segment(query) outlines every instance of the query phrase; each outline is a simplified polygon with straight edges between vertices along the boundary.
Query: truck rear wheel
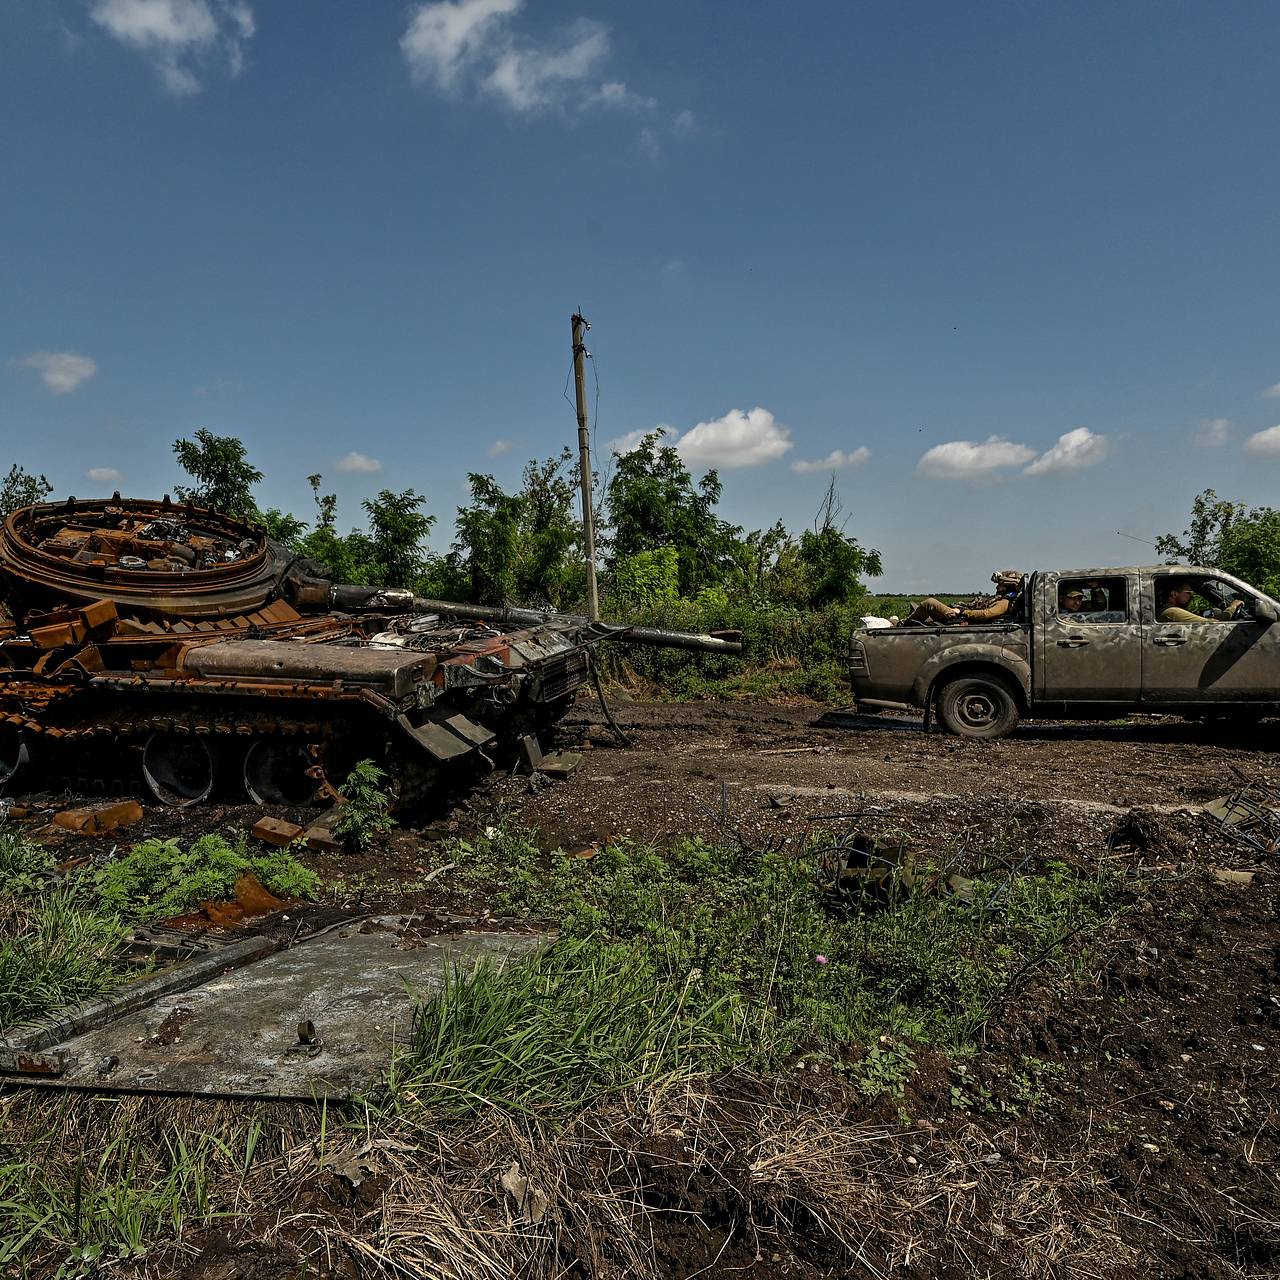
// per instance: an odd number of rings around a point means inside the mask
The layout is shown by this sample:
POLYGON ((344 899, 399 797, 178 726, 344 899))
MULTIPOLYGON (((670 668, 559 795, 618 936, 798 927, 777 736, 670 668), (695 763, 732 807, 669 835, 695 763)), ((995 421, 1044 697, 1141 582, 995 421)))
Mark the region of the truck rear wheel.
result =
POLYGON ((939 697, 939 716, 944 727, 951 733, 970 738, 993 739, 1005 736, 1016 728, 1020 717, 1017 703, 1008 688, 998 679, 980 676, 959 677, 944 686, 939 697))

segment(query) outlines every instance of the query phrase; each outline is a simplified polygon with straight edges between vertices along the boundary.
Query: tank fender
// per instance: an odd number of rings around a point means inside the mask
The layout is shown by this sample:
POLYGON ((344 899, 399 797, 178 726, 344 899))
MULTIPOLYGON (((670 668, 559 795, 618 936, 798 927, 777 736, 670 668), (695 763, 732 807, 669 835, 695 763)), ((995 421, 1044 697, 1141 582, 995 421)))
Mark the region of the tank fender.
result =
POLYGON ((912 685, 911 700, 914 705, 923 706, 940 679, 954 668, 964 667, 967 672, 976 674, 984 668, 999 670, 1013 683, 1023 706, 1029 704, 1031 688, 1031 670, 1029 662, 1004 646, 978 642, 951 645, 930 657, 921 667, 912 685))

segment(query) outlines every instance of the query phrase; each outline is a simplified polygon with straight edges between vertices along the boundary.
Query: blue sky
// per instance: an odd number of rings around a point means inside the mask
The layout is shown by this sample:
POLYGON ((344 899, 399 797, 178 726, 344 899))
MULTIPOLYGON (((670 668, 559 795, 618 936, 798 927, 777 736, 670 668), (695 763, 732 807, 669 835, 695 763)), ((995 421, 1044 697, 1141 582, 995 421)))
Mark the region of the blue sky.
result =
POLYGON ((748 526, 809 522, 834 465, 851 532, 885 554, 887 588, 976 589, 993 568, 1121 563, 1153 554, 1126 538, 1179 529, 1198 489, 1274 504, 1280 471, 1279 6, 1272 4, 702 4, 495 0, 338 4, 304 0, 14 0, 0 7, 0 230, 5 248, 0 304, 0 459, 46 473, 60 492, 158 494, 176 480, 170 443, 200 426, 242 437, 267 477, 259 499, 307 513, 309 472, 324 472, 354 524, 361 495, 410 485, 427 494, 445 544, 471 469, 514 483, 525 460, 574 442, 574 414, 564 398, 570 312, 587 313, 600 388, 597 447, 666 424, 693 468, 721 467, 725 516, 748 526))

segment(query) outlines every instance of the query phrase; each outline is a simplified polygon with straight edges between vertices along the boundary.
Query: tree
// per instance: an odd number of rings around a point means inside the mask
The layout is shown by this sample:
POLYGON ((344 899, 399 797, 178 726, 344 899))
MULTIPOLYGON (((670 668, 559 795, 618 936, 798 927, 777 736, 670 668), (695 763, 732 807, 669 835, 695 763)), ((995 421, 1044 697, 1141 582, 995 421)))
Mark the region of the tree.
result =
POLYGON ((52 493, 53 487, 42 473, 37 476, 27 472, 17 464, 13 464, 0 485, 0 519, 20 508, 40 503, 52 493))
POLYGON ((541 463, 531 459, 524 468, 520 492, 508 495, 492 475, 469 475, 472 502, 458 509, 454 543, 442 567, 442 594, 460 590, 471 602, 496 604, 511 601, 529 605, 563 608, 580 598, 586 581, 580 527, 573 512, 578 480, 571 452, 567 449, 541 463))
POLYGON ((351 540, 364 538, 354 530, 349 538, 338 534, 336 526, 337 497, 333 494, 322 494, 320 488, 323 477, 319 473, 307 476, 317 511, 315 528, 299 538, 294 546, 297 553, 324 565, 336 582, 361 582, 360 572, 356 562, 351 540))
POLYGON ((369 520, 369 531, 366 536, 354 531, 347 540, 359 558, 359 578, 365 582, 388 587, 415 587, 428 567, 424 544, 437 518, 419 510, 427 499, 410 488, 400 492, 383 489, 374 499, 364 499, 362 506, 369 520))
POLYGON ((492 476, 471 473, 468 478, 472 501, 470 506, 458 508, 455 541, 452 553, 456 566, 468 579, 470 603, 498 604, 515 599, 517 578, 516 568, 524 503, 520 495, 507 495, 492 476))
POLYGON ((1244 504, 1219 499, 1214 489, 1206 489, 1194 499, 1189 527, 1181 535, 1165 534, 1157 537, 1154 545, 1158 554, 1210 567, 1218 567, 1222 539, 1235 521, 1246 509, 1244 504))
POLYGON ((1181 536, 1166 534, 1156 538, 1155 548, 1161 554, 1230 573, 1274 596, 1280 588, 1280 513, 1269 507, 1250 508, 1244 503, 1219 499, 1214 489, 1206 489, 1194 499, 1189 527, 1181 536))
POLYGON ((179 499, 254 522, 262 520, 251 489, 263 479, 263 473, 247 461, 245 445, 238 438, 216 436, 206 428, 196 430, 194 440, 178 439, 173 446, 179 464, 196 483, 192 486, 175 485, 175 492, 179 499))
POLYGON ((297 550, 307 529, 307 523, 290 513, 276 508, 270 508, 261 514, 261 521, 269 538, 291 550, 297 550))
POLYGON ((523 472, 520 544, 515 587, 518 598, 526 602, 547 603, 561 609, 585 595, 585 554, 581 522, 576 513, 580 469, 567 446, 559 455, 540 463, 530 459, 523 472))
POLYGON ((606 490, 613 564, 638 553, 672 545, 679 561, 680 595, 693 596, 704 587, 720 585, 732 576, 742 530, 720 519, 715 511, 723 489, 716 470, 709 470, 696 485, 674 446, 661 446, 661 431, 647 434, 635 449, 616 458, 616 468, 606 490))
POLYGON ((846 531, 848 519, 840 520, 843 509, 833 475, 815 518, 814 527, 803 531, 798 541, 787 542, 780 550, 772 578, 772 596, 803 607, 818 608, 855 599, 865 591, 861 575, 877 576, 883 571, 879 551, 864 548, 846 531))
POLYGON ((1253 585, 1275 598, 1280 598, 1280 512, 1268 507, 1253 509, 1233 520, 1219 540, 1219 567, 1253 585))

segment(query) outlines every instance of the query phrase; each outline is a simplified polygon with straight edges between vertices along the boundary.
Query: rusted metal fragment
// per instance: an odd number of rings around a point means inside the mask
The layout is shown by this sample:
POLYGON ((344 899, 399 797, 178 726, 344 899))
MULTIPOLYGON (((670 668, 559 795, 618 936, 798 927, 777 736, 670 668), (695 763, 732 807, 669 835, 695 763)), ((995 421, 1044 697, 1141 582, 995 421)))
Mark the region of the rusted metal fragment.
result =
POLYGON ((288 640, 266 641, 247 640, 192 648, 185 653, 181 664, 182 670, 205 677, 269 678, 275 680, 338 681, 377 688, 395 697, 403 697, 432 675, 435 667, 434 655, 409 652, 391 653, 381 650, 298 644, 288 640))
POLYGON ((78 834, 89 835, 100 835, 141 821, 144 813, 142 806, 134 799, 61 811, 53 816, 53 822, 58 826, 78 834))
POLYGON ((250 833, 255 837, 271 845, 284 848, 303 835, 304 829, 296 824, 269 816, 264 816, 253 825, 250 833))

